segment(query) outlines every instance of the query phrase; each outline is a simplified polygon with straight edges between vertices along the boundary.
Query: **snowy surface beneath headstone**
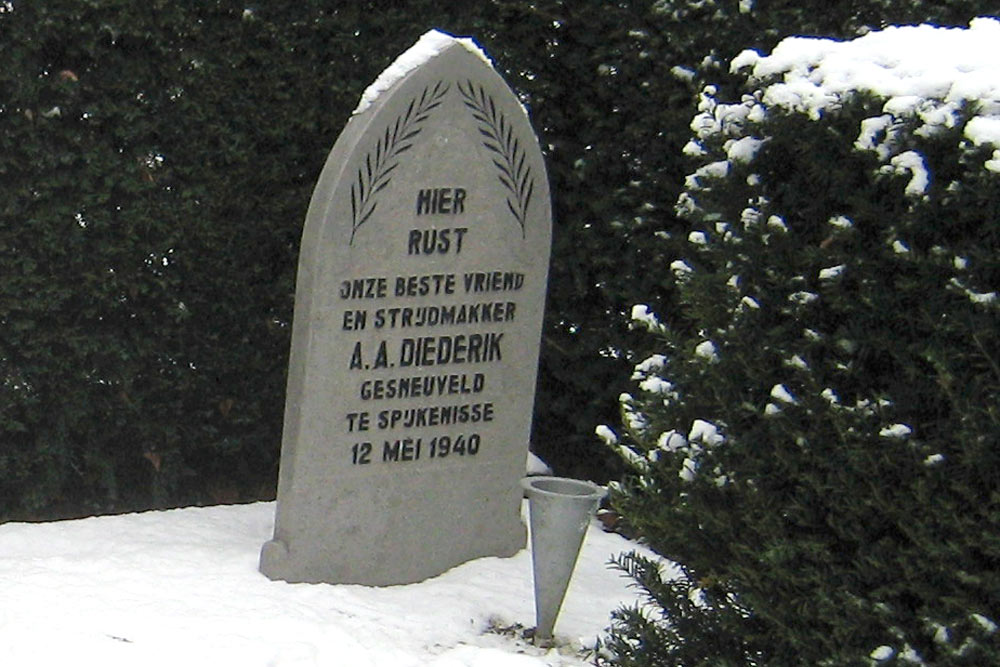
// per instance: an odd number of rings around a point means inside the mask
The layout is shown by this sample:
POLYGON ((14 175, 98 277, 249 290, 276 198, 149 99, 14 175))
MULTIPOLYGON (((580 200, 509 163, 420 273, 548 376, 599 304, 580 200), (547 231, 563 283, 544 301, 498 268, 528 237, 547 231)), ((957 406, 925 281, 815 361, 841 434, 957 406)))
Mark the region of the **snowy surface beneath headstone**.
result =
POLYGON ((376 588, 350 585, 292 584, 271 581, 256 571, 259 546, 273 531, 274 503, 196 508, 38 524, 12 523, 0 526, 0 665, 32 666, 73 665, 175 667, 352 665, 363 666, 505 667, 578 666, 589 664, 580 647, 591 646, 609 623, 609 613, 623 603, 635 603, 636 594, 618 572, 607 567, 608 558, 635 545, 591 526, 557 626, 558 648, 544 651, 513 637, 488 631, 488 627, 534 626, 530 555, 526 549, 510 559, 489 558, 472 561, 425 582, 403 586, 376 588))
POLYGON ((370 84, 363 93, 358 105, 352 115, 361 113, 371 106, 379 96, 388 90, 408 73, 416 69, 453 44, 460 44, 492 67, 492 62, 473 40, 468 38, 457 38, 437 30, 429 30, 414 45, 404 52, 370 84))

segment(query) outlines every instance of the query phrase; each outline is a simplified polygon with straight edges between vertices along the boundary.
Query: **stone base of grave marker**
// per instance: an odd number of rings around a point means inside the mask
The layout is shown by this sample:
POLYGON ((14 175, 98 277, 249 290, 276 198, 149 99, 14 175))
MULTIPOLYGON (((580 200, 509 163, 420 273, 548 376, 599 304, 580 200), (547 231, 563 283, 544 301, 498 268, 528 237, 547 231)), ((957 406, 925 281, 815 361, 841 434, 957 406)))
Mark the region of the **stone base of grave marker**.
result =
POLYGON ((416 582, 480 556, 511 556, 525 545, 526 531, 520 518, 521 488, 531 423, 551 233, 549 194, 542 156, 523 107, 476 46, 433 31, 405 53, 371 86, 331 152, 309 204, 300 254, 274 537, 262 547, 260 569, 268 577, 290 581, 386 585, 416 582))
MULTIPOLYGON (((431 473, 413 484, 407 484, 390 474, 372 480, 379 492, 371 494, 364 506, 331 498, 314 498, 309 504, 329 512, 327 525, 316 525, 316 516, 311 512, 298 523, 282 527, 290 535, 314 535, 316 539, 275 539, 264 544, 261 554, 261 570, 271 578, 295 582, 355 583, 369 585, 388 585, 421 581, 469 560, 488 556, 509 557, 526 545, 526 530, 520 518, 521 490, 500 488, 487 482, 471 497, 466 487, 443 473, 431 473), (322 538, 314 531, 335 530, 335 535, 322 538), (424 497, 430 484, 435 486, 432 497, 424 497)), ((510 468, 500 470, 482 470, 482 474, 495 480, 508 479, 513 472, 510 468)), ((330 496, 336 495, 336 485, 331 484, 330 496)))

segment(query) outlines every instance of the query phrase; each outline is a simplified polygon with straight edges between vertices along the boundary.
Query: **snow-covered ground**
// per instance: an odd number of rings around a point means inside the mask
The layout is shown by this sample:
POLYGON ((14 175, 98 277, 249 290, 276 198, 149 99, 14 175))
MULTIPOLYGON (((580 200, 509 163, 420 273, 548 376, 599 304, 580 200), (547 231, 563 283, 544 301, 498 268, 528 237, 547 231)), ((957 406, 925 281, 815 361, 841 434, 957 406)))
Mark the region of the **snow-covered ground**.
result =
POLYGON ((556 647, 543 651, 502 628, 535 625, 530 553, 526 549, 509 559, 489 558, 472 561, 422 583, 382 588, 351 585, 293 584, 271 581, 256 571, 260 546, 272 536, 274 503, 194 508, 38 524, 11 523, 0 526, 0 665, 16 667, 86 665, 142 667, 366 666, 505 667, 576 666, 590 664, 586 652, 608 624, 611 610, 638 597, 620 573, 607 567, 608 557, 635 547, 619 536, 602 532, 595 520, 589 531, 556 628, 556 647))

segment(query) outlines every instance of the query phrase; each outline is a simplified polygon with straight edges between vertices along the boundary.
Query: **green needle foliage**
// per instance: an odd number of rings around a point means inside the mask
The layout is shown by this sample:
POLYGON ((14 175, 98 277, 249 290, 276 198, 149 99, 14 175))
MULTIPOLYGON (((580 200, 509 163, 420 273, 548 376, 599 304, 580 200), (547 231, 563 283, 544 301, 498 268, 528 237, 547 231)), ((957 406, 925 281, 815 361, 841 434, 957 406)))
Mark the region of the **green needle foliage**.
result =
POLYGON ((1000 662, 1000 299, 1000 175, 986 167, 993 148, 976 148, 963 134, 978 105, 955 110, 954 122, 929 132, 916 114, 901 114, 873 137, 894 155, 920 156, 930 180, 923 188, 919 172, 857 144, 865 119, 880 117, 886 100, 872 94, 848 94, 818 115, 760 103, 767 80, 745 83, 728 105, 708 89, 692 128, 717 127, 697 134, 700 150, 677 208, 690 223, 689 241, 665 273, 679 305, 660 322, 642 306, 633 315, 657 340, 654 354, 634 368, 640 391, 622 397, 623 437, 603 432, 629 469, 613 494, 613 505, 651 548, 681 566, 679 575, 663 572, 656 563, 632 553, 616 560, 647 595, 648 606, 617 612, 604 660, 615 665, 847 665, 886 664, 982 665, 1000 662), (734 142, 752 141, 756 150, 734 157, 734 142))

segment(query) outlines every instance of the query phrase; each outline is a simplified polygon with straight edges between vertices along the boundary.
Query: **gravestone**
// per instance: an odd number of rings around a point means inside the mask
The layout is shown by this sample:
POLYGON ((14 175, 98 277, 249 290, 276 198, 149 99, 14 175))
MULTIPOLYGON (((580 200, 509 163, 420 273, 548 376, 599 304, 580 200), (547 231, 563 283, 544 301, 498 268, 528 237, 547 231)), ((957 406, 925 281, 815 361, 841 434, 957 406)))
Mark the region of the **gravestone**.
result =
POLYGON ((525 545, 526 533, 520 517, 521 488, 531 424, 551 234, 549 192, 543 160, 525 110, 474 43, 431 31, 401 56, 368 90, 332 150, 315 189, 307 215, 300 253, 274 537, 262 547, 260 570, 270 578, 289 581, 390 585, 420 581, 476 557, 512 555, 525 545))

